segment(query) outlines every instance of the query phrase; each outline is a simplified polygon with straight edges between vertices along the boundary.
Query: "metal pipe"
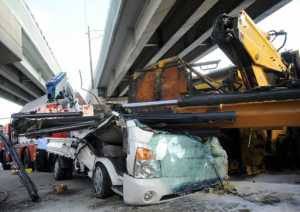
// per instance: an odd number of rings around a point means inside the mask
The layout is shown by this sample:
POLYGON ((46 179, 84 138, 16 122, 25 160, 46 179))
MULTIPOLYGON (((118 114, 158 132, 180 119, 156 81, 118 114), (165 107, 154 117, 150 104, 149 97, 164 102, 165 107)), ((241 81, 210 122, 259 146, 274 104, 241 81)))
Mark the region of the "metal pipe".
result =
POLYGON ((146 107, 163 106, 167 106, 178 105, 179 107, 190 106, 201 106, 225 104, 241 103, 246 102, 253 102, 270 101, 283 100, 296 99, 300 99, 300 89, 282 89, 280 90, 263 91, 255 92, 223 94, 200 95, 196 96, 184 97, 178 99, 157 101, 139 102, 123 104, 123 107, 128 108, 139 108, 146 107))
POLYGON ((235 112, 227 111, 229 112, 217 112, 195 113, 160 113, 130 114, 122 115, 126 118, 131 118, 137 119, 142 122, 148 124, 159 124, 163 123, 168 124, 180 124, 201 123, 206 123, 227 122, 232 122, 234 121, 236 116, 235 112))
POLYGON ((155 101, 141 102, 129 103, 123 104, 123 107, 128 108, 136 108, 141 107, 158 106, 163 106, 174 105, 178 104, 178 100, 174 99, 176 100, 167 100, 155 101))
POLYGON ((91 127, 95 127, 99 124, 95 121, 89 121, 85 122, 69 125, 61 127, 58 127, 46 128, 38 130, 27 132, 23 134, 19 134, 22 136, 29 137, 34 137, 43 135, 47 135, 55 133, 63 132, 67 132, 77 130, 83 129, 91 127))
POLYGON ((38 118, 42 118, 59 117, 75 117, 82 116, 82 112, 60 112, 56 113, 16 113, 11 115, 12 118, 33 118, 31 119, 38 118))
POLYGON ((31 179, 26 172, 24 167, 20 159, 19 158, 15 148, 14 147, 12 141, 4 135, 5 134, 0 133, 0 140, 4 141, 5 149, 10 152, 9 153, 11 157, 15 163, 17 167, 17 173, 20 178, 22 183, 25 187, 28 193, 32 200, 33 201, 35 202, 39 200, 39 197, 37 189, 35 185, 31 179))
POLYGON ((199 106, 203 105, 204 106, 210 105, 229 104, 238 103, 255 102, 268 101, 279 100, 283 100, 296 99, 300 98, 300 89, 283 89, 281 90, 265 91, 230 94, 205 95, 199 96, 185 97, 179 100, 177 105, 181 107, 186 106, 199 106))

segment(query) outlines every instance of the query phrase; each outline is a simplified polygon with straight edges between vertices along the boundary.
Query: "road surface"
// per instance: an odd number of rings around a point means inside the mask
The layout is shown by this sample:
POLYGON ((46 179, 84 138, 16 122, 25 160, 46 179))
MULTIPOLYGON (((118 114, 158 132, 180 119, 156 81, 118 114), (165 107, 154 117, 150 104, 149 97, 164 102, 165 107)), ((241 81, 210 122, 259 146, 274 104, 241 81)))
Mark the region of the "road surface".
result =
POLYGON ((141 211, 145 212, 156 211, 234 211, 283 211, 287 212, 292 211, 300 211, 300 173, 280 174, 265 174, 252 178, 236 179, 231 181, 231 185, 234 185, 237 190, 235 194, 226 194, 221 191, 200 191, 169 202, 156 205, 138 207, 125 205, 121 197, 116 195, 105 200, 98 199, 94 197, 91 187, 91 182, 87 177, 81 176, 76 176, 71 180, 56 182, 53 178, 51 173, 47 173, 35 172, 30 175, 37 186, 41 197, 41 201, 37 203, 31 202, 24 188, 20 183, 17 175, 12 175, 10 171, 0 171, 0 191, 7 191, 9 196, 6 201, 0 203, 0 211, 7 211, 11 212, 20 211, 38 211, 49 212, 58 211, 65 212, 88 211, 97 211, 101 212, 108 211, 141 211), (64 193, 58 194, 53 191, 53 186, 60 183, 66 184, 69 190, 64 193))

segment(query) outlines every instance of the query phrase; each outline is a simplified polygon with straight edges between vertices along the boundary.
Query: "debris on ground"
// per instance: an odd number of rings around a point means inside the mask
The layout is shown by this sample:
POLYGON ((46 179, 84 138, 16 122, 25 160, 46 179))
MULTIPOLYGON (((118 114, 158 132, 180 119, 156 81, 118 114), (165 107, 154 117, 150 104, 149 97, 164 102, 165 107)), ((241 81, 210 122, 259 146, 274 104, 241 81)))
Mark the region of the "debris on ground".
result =
POLYGON ((229 194, 236 194, 237 192, 237 190, 234 184, 231 183, 227 180, 225 180, 222 185, 220 184, 216 185, 212 187, 210 187, 204 190, 207 193, 212 193, 220 195, 229 194))
POLYGON ((53 186, 53 189, 55 193, 59 194, 66 193, 64 192, 68 191, 68 189, 67 185, 63 184, 57 184, 53 186))
POLYGON ((238 192, 237 195, 238 196, 250 202, 257 203, 263 205, 271 205, 283 202, 293 201, 293 194, 283 193, 273 192, 269 192, 265 191, 267 192, 260 192, 248 193, 244 193, 238 192))
POLYGON ((245 212, 252 211, 267 211, 271 212, 276 211, 300 211, 300 185, 295 183, 300 181, 300 175, 292 173, 288 174, 273 175, 267 174, 253 178, 243 178, 231 179, 228 183, 224 181, 224 187, 223 194, 217 194, 217 187, 210 190, 212 192, 205 192, 205 190, 187 195, 162 204, 140 207, 126 205, 120 197, 115 195, 104 200, 94 198, 90 188, 90 182, 88 178, 80 175, 75 175, 73 179, 61 181, 60 184, 67 185, 68 190, 61 194, 57 194, 53 189, 54 185, 60 185, 55 182, 51 173, 34 172, 30 175, 36 183, 40 192, 42 201, 33 204, 27 197, 25 188, 17 180, 17 176, 11 176, 9 171, 4 171, 0 174, 1 190, 9 192, 9 197, 4 203, 0 205, 0 211, 14 212, 53 211, 70 211, 74 212, 81 211, 97 211, 102 212, 109 211, 132 212, 139 211, 143 212, 164 211, 168 212, 179 211, 219 211, 226 212, 241 211, 245 212), (255 179, 256 183, 251 182, 255 179))
POLYGON ((292 193, 288 193, 276 192, 264 190, 257 190, 255 187, 254 189, 250 186, 242 187, 238 187, 236 186, 232 183, 228 181, 224 181, 223 185, 217 185, 214 187, 209 188, 205 189, 206 193, 221 195, 230 194, 241 198, 244 200, 261 205, 272 205, 277 204, 283 202, 293 202, 294 200, 294 196, 292 193))

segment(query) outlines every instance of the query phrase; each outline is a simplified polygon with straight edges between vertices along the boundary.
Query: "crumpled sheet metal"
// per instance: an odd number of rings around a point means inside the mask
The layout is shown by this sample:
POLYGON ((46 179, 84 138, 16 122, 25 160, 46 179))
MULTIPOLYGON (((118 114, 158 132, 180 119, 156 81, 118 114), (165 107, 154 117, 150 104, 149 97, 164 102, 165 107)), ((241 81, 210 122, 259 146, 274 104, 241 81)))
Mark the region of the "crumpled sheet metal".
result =
POLYGON ((224 179, 228 173, 228 162, 227 155, 216 137, 210 137, 204 140, 198 137, 194 137, 186 135, 171 134, 162 132, 158 133, 155 133, 151 139, 149 145, 154 153, 156 160, 160 160, 161 164, 161 180, 172 193, 181 192, 185 192, 199 189, 211 184, 218 183, 219 179, 224 179))

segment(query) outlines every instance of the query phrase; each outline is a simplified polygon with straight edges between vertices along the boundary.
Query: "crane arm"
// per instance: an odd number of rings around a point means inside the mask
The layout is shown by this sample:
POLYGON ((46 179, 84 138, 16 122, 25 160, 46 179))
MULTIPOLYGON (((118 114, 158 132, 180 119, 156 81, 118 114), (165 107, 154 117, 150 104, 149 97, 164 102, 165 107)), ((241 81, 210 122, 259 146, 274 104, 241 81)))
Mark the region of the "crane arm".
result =
POLYGON ((245 11, 241 11, 238 16, 230 16, 223 14, 217 18, 214 27, 211 38, 231 60, 238 68, 247 88, 251 88, 259 86, 269 86, 273 84, 277 77, 284 77, 284 74, 288 69, 280 54, 270 41, 268 34, 261 31, 256 25, 253 20, 249 17, 245 11))

